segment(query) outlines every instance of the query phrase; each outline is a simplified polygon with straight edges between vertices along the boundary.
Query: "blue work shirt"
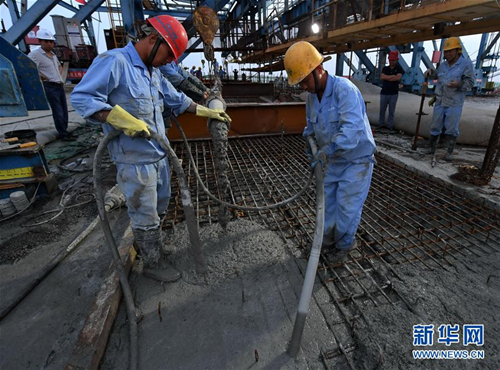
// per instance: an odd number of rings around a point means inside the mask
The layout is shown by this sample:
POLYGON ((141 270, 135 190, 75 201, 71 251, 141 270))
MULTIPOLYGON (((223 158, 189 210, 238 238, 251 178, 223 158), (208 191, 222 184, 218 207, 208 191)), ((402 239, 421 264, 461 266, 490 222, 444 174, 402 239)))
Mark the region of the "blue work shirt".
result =
POLYGON ((331 153, 328 162, 339 163, 375 163, 374 155, 376 148, 363 99, 359 90, 352 82, 345 78, 328 75, 325 89, 320 103, 317 94, 309 94, 306 104, 306 116, 307 124, 303 132, 304 137, 314 134, 318 146, 327 153, 331 153))
POLYGON ((176 89, 180 86, 179 85, 190 75, 173 60, 172 62, 163 66, 159 67, 159 69, 161 72, 176 89))
POLYGON ((437 103, 444 107, 455 107, 462 106, 465 100, 466 92, 472 89, 474 85, 474 76, 472 62, 461 55, 460 56, 457 61, 450 67, 448 61, 441 63, 437 71, 438 82, 435 90, 437 103), (459 88, 453 88, 445 86, 452 81, 456 81, 462 84, 459 88))
MULTIPOLYGON (((191 105, 192 100, 176 90, 157 68, 152 67, 151 73, 139 56, 133 44, 129 43, 126 47, 111 50, 101 54, 95 59, 82 80, 70 95, 71 102, 77 113, 93 123, 102 123, 90 118, 94 113, 104 110, 111 110, 113 106, 119 105, 130 114, 146 123, 151 131, 158 133, 166 139, 165 130, 162 114, 165 104, 177 115, 184 112, 191 105)), ((118 138, 112 141, 108 146, 112 159, 116 162, 132 164, 149 164, 154 163, 164 158, 166 154, 156 141, 139 138, 133 139, 122 133, 118 138)), ((111 125, 103 123, 103 130, 105 134, 115 130, 111 125)))

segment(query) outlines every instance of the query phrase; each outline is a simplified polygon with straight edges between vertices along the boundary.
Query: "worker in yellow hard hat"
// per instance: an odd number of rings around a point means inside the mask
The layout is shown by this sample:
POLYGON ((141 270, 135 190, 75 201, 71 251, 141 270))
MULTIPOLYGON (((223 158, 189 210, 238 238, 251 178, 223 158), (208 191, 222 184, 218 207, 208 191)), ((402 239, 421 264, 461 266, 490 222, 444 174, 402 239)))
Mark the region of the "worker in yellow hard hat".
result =
POLYGON ((323 57, 309 42, 297 42, 288 49, 285 55, 284 63, 290 85, 298 85, 309 93, 306 104, 306 116, 307 124, 304 130, 303 137, 314 136, 319 148, 315 156, 311 155, 310 148, 305 149, 312 167, 321 164, 324 168, 325 210, 325 223, 323 241, 323 249, 332 263, 340 263, 348 256, 350 249, 356 245, 355 236, 361 217, 362 209, 368 193, 375 161, 374 154, 376 148, 365 109, 364 101, 358 88, 348 79, 331 75, 322 67, 323 57))
POLYGON ((462 56, 462 46, 459 38, 455 37, 450 37, 444 43, 443 49, 445 61, 440 64, 438 70, 430 69, 425 72, 425 76, 431 79, 437 79, 437 83, 435 92, 436 96, 429 103, 429 105, 434 105, 431 130, 430 129, 429 149, 427 153, 431 154, 435 153, 438 140, 444 126, 447 142, 447 152, 444 160, 451 161, 454 149, 459 132, 459 123, 463 105, 465 100, 466 92, 472 89, 474 85, 474 74, 471 60, 462 56))

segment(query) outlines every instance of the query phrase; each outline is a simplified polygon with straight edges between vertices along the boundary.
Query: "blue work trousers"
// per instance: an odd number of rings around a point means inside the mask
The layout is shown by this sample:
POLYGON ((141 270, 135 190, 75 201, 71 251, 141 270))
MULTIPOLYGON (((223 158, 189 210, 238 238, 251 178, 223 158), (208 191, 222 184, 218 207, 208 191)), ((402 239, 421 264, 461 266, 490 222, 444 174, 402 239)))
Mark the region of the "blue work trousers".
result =
POLYGON ((133 229, 149 230, 158 228, 160 225, 160 219, 159 214, 164 213, 169 203, 171 194, 170 181, 170 169, 167 157, 155 163, 138 165, 132 164, 116 163, 117 169, 117 182, 121 191, 126 196, 128 210, 128 214, 131 220, 131 225, 133 229))
POLYGON ((445 134, 457 137, 459 134, 459 123, 462 111, 462 106, 452 107, 443 107, 437 102, 434 107, 433 112, 432 122, 430 134, 434 136, 440 135, 444 126, 445 129, 445 134))
POLYGON ((55 127, 61 137, 65 137, 69 135, 67 130, 68 124, 68 110, 67 106, 66 95, 63 86, 55 83, 48 82, 44 82, 44 87, 47 98, 51 108, 54 121, 55 127))
POLYGON ((323 244, 328 245, 334 244, 337 249, 349 249, 353 246, 357 229, 360 222, 364 203, 368 194, 371 182, 374 163, 365 163, 355 164, 351 163, 341 164, 335 164, 329 163, 324 173, 325 209, 325 220, 323 244))
POLYGON ((380 94, 380 103, 379 122, 379 126, 385 126, 385 116, 388 105, 389 109, 389 113, 387 121, 387 125, 390 129, 394 129, 394 118, 396 106, 398 98, 398 94, 390 95, 380 94))

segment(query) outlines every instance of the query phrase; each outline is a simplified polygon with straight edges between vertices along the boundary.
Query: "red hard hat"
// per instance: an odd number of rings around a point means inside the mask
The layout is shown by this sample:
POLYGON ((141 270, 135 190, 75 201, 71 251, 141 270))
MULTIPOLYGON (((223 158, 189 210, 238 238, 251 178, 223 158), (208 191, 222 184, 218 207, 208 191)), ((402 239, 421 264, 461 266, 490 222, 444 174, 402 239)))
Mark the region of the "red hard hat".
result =
POLYGON ((186 31, 182 25, 178 20, 171 16, 165 15, 162 15, 147 19, 148 24, 149 24, 160 34, 170 47, 173 53, 176 60, 183 54, 187 47, 188 39, 186 31))
POLYGON ((389 61, 399 60, 399 55, 398 51, 390 51, 389 55, 388 57, 389 61))

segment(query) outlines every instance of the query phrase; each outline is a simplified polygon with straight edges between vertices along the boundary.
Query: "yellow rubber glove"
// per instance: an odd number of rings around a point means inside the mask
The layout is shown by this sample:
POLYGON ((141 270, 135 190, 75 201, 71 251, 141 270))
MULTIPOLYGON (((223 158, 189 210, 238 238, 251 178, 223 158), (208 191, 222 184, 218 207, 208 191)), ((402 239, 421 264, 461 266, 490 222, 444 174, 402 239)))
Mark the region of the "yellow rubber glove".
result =
POLYGON ((147 124, 143 121, 136 118, 122 108, 118 105, 115 105, 105 120, 115 128, 115 129, 123 131, 127 136, 134 137, 150 137, 150 133, 147 124))
POLYGON ((433 107, 435 103, 436 99, 436 97, 434 96, 429 100, 428 105, 431 107, 433 107))
POLYGON ((224 122, 228 122, 229 123, 231 122, 231 118, 221 109, 211 109, 204 106, 198 104, 196 108, 196 115, 198 116, 205 117, 213 119, 224 122))

